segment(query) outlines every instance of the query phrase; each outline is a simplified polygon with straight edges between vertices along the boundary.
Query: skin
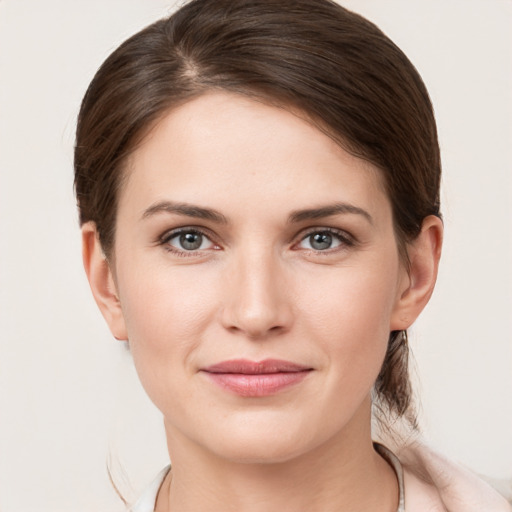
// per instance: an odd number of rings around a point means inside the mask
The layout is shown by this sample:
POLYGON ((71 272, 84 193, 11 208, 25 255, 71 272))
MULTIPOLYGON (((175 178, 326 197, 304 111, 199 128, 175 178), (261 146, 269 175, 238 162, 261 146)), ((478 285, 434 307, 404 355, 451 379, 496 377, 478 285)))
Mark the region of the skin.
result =
POLYGON ((190 511, 351 510, 390 512, 397 509, 397 483, 393 471, 372 448, 370 426, 371 390, 383 361, 390 330, 407 329, 426 305, 435 284, 443 230, 439 219, 428 216, 418 239, 408 246, 411 268, 406 270, 399 256, 390 207, 378 169, 348 153, 297 114, 231 94, 215 92, 203 95, 171 111, 154 127, 126 164, 127 179, 120 194, 114 255, 108 263, 103 255, 93 223, 83 226, 84 263, 96 300, 116 339, 128 339, 140 380, 150 397, 163 414, 173 471, 161 487, 156 510, 190 511), (302 382, 266 397, 243 397, 214 385, 202 369, 218 362, 239 358, 257 361, 276 357, 312 368, 302 382), (180 245, 179 229, 204 233, 199 249, 191 251, 180 245), (313 235, 332 237, 329 247, 314 245, 313 235), (198 208, 216 212, 208 218, 198 215, 198 208))

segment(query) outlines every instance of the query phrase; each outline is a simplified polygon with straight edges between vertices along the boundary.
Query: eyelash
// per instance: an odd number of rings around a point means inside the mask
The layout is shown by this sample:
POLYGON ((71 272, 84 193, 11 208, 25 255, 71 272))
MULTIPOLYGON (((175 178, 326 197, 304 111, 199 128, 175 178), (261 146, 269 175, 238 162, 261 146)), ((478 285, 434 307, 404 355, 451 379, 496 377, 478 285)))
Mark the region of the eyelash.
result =
POLYGON ((215 246, 216 250, 219 246, 211 239, 214 237, 202 228, 190 227, 182 227, 165 233, 159 238, 158 243, 163 246, 165 250, 179 257, 192 257, 196 256, 204 251, 204 249, 200 250, 181 250, 172 246, 169 242, 173 239, 185 234, 192 234, 199 235, 207 239, 215 246))
POLYGON ((326 227, 316 227, 308 230, 305 233, 301 234, 300 240, 293 245, 296 246, 306 240, 313 235, 318 234, 330 234, 340 242, 340 246, 323 250, 307 249, 302 249, 312 254, 326 256, 344 249, 352 247, 356 245, 356 241, 354 237, 345 231, 334 228, 326 227))
MULTIPOLYGON (((202 253, 206 249, 190 250, 181 250, 170 245, 171 240, 184 234, 194 234, 199 235, 207 239, 215 246, 213 250, 219 250, 220 246, 214 242, 211 234, 203 228, 192 227, 184 227, 168 231, 158 238, 158 244, 164 247, 165 250, 179 257, 193 257, 202 253)), ((341 250, 352 247, 357 244, 354 237, 345 231, 328 227, 317 227, 311 228, 304 233, 301 233, 298 241, 293 244, 292 249, 295 250, 300 250, 300 248, 293 249, 313 235, 327 233, 337 239, 340 243, 339 247, 324 249, 326 250, 302 249, 310 253, 322 255, 328 255, 341 250)))

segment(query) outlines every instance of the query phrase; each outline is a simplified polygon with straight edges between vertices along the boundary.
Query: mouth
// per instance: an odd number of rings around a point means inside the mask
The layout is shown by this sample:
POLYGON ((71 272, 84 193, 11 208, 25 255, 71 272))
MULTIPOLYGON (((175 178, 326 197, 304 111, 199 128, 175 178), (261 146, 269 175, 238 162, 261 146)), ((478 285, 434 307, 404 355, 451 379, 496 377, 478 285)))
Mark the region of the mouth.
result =
POLYGON ((226 361, 210 366, 201 370, 213 382, 225 390, 244 397, 261 397, 273 395, 285 389, 300 383, 312 372, 313 368, 287 361, 274 359, 269 359, 257 362, 239 359, 226 361))

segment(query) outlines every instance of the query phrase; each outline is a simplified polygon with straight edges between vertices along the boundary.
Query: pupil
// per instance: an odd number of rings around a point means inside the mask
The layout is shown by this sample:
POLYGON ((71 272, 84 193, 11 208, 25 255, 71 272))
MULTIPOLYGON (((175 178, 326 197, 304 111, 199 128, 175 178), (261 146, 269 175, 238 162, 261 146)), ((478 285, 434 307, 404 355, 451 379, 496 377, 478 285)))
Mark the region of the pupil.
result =
POLYGON ((332 236, 328 233, 317 233, 311 236, 311 245, 314 249, 318 250, 329 249, 332 244, 332 236))
POLYGON ((199 249, 202 243, 202 235, 195 233, 187 233, 180 235, 180 243, 184 249, 191 250, 195 250, 199 249))

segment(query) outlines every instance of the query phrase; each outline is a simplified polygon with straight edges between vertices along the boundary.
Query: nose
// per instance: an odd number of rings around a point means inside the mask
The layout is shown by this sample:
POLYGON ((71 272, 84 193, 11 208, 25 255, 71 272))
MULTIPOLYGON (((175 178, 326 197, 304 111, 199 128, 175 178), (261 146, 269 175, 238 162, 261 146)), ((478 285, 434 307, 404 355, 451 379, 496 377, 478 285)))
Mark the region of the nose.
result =
POLYGON ((231 332, 243 334, 252 339, 264 339, 288 331, 292 325, 293 317, 292 306, 289 293, 290 292, 282 262, 268 250, 264 253, 261 249, 256 251, 247 251, 236 258, 229 267, 228 274, 224 283, 225 300, 221 314, 221 321, 224 327, 231 332))

